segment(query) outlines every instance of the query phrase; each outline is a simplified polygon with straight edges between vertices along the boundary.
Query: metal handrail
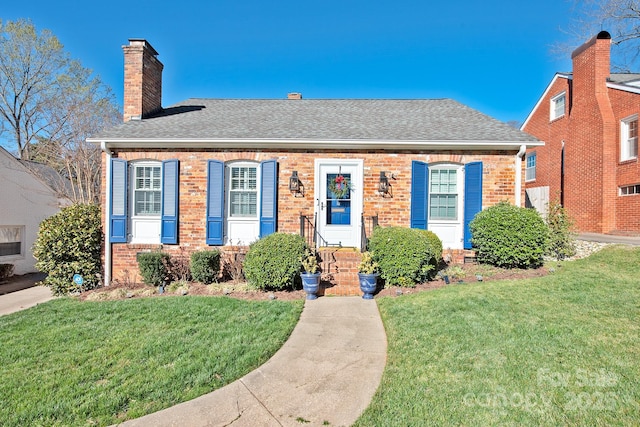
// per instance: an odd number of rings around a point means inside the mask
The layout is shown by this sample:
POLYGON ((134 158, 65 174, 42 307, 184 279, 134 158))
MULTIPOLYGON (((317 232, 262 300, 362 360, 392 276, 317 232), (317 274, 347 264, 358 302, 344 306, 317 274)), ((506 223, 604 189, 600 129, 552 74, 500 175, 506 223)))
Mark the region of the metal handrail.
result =
MULTIPOLYGON (((301 213, 299 217, 300 225, 299 231, 301 236, 302 236, 310 247, 317 247, 319 242, 320 246, 335 246, 326 241, 317 231, 317 212, 313 217, 313 222, 309 215, 305 215, 301 213)), ((361 251, 366 251, 368 246, 368 238, 376 227, 379 226, 379 219, 378 215, 368 216, 361 215, 361 251)))
POLYGON ((361 218, 361 252, 365 252, 368 248, 368 244, 369 240, 368 236, 372 234, 374 229, 379 226, 379 218, 377 214, 373 216, 364 217, 366 216, 362 215, 361 218), (366 219, 368 220, 369 226, 369 234, 367 234, 366 219))

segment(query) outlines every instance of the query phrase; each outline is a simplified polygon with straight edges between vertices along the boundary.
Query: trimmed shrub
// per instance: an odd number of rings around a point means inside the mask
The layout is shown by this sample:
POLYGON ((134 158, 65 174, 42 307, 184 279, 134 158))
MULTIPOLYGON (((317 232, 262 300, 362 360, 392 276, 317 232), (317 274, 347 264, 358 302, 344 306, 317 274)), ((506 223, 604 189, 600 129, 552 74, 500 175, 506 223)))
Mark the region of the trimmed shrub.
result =
POLYGON ((33 254, 37 261, 36 268, 48 276, 41 283, 51 288, 53 295, 61 295, 93 289, 100 286, 102 277, 101 250, 102 241, 101 212, 97 205, 75 204, 64 208, 59 212, 41 222, 38 233, 37 239, 33 247, 33 254), (73 278, 75 274, 80 274, 84 279, 81 285, 74 283, 73 278))
POLYGON ((192 280, 192 276, 190 268, 190 258, 184 247, 181 247, 178 253, 170 255, 169 260, 164 261, 166 268, 167 276, 168 280, 172 282, 177 281, 188 282, 192 280))
POLYGON ((308 248, 303 238, 299 235, 276 232, 269 235, 251 244, 244 261, 244 270, 245 276, 250 286, 261 290, 295 288, 295 280, 301 270, 301 259, 308 248))
POLYGON ((160 252, 145 252, 137 254, 138 267, 144 283, 148 285, 159 286, 171 281, 169 264, 170 266, 170 258, 169 254, 160 252))
POLYGON ((501 202, 478 213, 470 224, 473 245, 476 249, 479 262, 505 268, 533 268, 541 266, 543 262, 543 255, 547 247, 548 235, 548 229, 538 212, 533 209, 518 207, 505 202, 501 202))
POLYGON ((430 244, 434 257, 435 267, 439 267, 438 266, 442 260, 443 246, 442 242, 438 236, 434 233, 430 231, 426 230, 419 230, 424 234, 428 240, 430 244))
POLYGON ((191 273, 193 280, 208 285, 217 281, 220 269, 220 252, 217 250, 208 250, 204 251, 200 251, 192 253, 190 259, 190 263, 191 273))
POLYGON ((575 241, 575 235, 573 231, 574 223, 573 219, 569 216, 564 207, 558 201, 554 201, 549 204, 546 219, 546 223, 549 230, 549 242, 547 247, 546 254, 560 260, 573 256, 576 252, 575 241))
POLYGON ((12 276, 13 274, 14 268, 14 264, 2 263, 0 265, 0 280, 3 280, 8 278, 12 276))
POLYGON ((408 287, 412 287, 433 277, 436 271, 442 255, 442 244, 439 238, 431 231, 401 227, 375 227, 369 242, 369 249, 372 253, 373 259, 378 263, 382 277, 388 285, 396 285, 408 287))

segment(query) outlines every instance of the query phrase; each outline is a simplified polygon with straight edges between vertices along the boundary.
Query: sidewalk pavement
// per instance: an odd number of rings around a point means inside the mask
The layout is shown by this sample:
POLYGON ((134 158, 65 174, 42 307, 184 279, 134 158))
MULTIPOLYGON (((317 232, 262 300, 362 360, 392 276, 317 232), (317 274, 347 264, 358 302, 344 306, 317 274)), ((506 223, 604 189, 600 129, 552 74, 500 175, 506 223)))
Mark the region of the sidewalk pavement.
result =
POLYGON ((43 279, 45 275, 38 273, 34 274, 27 274, 23 276, 18 276, 6 283, 0 285, 0 315, 6 315, 24 309, 32 307, 36 305, 53 299, 53 296, 49 288, 41 286, 36 286, 35 283, 43 279))
POLYGON ((640 236, 632 236, 610 235, 606 234, 586 233, 581 233, 577 235, 577 239, 582 240, 603 243, 623 244, 635 246, 640 246, 640 236))
POLYGON ((364 300, 359 297, 323 297, 312 301, 307 300, 299 321, 287 342, 269 361, 244 377, 218 390, 195 399, 122 424, 127 427, 142 426, 257 426, 348 426, 354 423, 368 405, 379 384, 386 361, 386 336, 375 300, 364 300))

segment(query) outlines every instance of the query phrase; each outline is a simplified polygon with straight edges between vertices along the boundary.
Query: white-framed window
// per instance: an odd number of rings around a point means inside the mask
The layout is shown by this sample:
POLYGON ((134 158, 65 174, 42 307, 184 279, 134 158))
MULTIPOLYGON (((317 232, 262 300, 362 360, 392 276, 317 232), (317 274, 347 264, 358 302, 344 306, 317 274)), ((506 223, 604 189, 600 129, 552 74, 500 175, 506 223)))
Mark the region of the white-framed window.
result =
POLYGON ((161 211, 161 164, 156 164, 141 163, 134 165, 134 209, 133 216, 159 216, 161 211))
POLYGON ((551 98, 550 105, 550 120, 554 120, 561 117, 565 115, 566 101, 566 92, 563 92, 551 98))
POLYGON ((536 164, 537 156, 536 152, 532 152, 527 154, 526 158, 525 181, 532 181, 536 179, 536 164))
POLYGON ((226 233, 226 244, 248 245, 259 238, 260 232, 260 211, 259 206, 261 198, 259 193, 260 183, 260 163, 245 161, 236 161, 225 164, 226 219, 225 223, 226 233))
POLYGON ((458 177, 458 168, 441 166, 429 168, 429 220, 458 220, 458 202, 459 198, 458 177))
POLYGON ((162 174, 162 163, 157 161, 137 161, 131 163, 131 183, 130 187, 131 195, 131 243, 160 243, 161 216, 162 174))
POLYGON ((636 159, 638 154, 638 115, 634 115, 621 120, 621 127, 620 160, 622 161, 636 159))
POLYGON ((0 226, 0 260, 5 259, 19 257, 23 256, 24 226, 0 226))
POLYGON ((619 195, 621 196, 632 195, 636 195, 640 194, 640 184, 635 184, 637 185, 633 185, 623 186, 619 188, 619 195))
POLYGON ((229 217, 257 218, 258 212, 258 206, 257 165, 236 164, 236 165, 229 165, 229 217))

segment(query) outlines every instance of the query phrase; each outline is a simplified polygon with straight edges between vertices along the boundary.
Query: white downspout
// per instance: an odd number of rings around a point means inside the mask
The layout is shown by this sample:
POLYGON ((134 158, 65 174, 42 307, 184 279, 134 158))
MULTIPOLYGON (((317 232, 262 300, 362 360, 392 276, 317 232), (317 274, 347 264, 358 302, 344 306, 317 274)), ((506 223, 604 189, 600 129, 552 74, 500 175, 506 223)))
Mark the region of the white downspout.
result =
POLYGON ((522 159, 526 152, 526 145, 522 144, 518 152, 515 159, 515 206, 521 207, 522 175, 521 171, 522 159))
POLYGON ((106 154, 106 172, 105 177, 106 181, 105 190, 106 201, 105 205, 106 209, 104 213, 105 221, 105 255, 104 278, 104 286, 109 286, 111 281, 112 269, 112 249, 110 241, 110 231, 111 225, 109 216, 110 216, 112 199, 111 188, 112 184, 111 179, 111 152, 107 147, 106 141, 101 141, 101 150, 106 154))

